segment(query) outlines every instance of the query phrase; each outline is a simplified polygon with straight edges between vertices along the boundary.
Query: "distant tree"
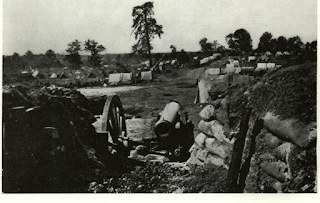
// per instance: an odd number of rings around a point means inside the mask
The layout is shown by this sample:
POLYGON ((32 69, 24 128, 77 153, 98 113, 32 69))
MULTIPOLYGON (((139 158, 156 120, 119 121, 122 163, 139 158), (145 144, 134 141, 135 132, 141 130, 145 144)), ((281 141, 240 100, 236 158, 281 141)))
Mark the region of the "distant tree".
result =
POLYGON ((25 58, 29 61, 33 61, 34 59, 34 55, 29 49, 25 54, 25 58))
POLYGON ((152 66, 152 58, 151 53, 152 47, 150 41, 157 35, 158 35, 160 39, 163 33, 162 29, 162 25, 158 25, 155 18, 153 17, 154 13, 153 8, 153 2, 147 2, 144 4, 139 6, 135 6, 132 13, 133 19, 133 23, 132 27, 133 29, 132 33, 136 34, 135 35, 135 39, 138 40, 132 47, 132 51, 139 54, 144 53, 148 54, 150 67, 152 66))
POLYGON ((277 43, 275 49, 275 51, 279 51, 283 52, 284 51, 288 51, 288 42, 286 38, 284 36, 280 36, 279 38, 278 36, 277 43))
POLYGON ((176 53, 177 51, 177 50, 176 46, 172 45, 170 47, 172 53, 176 53))
POLYGON ((184 64, 189 62, 189 57, 187 53, 186 53, 184 49, 181 49, 180 53, 178 55, 178 59, 179 63, 184 64))
POLYGON ((177 50, 176 46, 172 45, 170 45, 171 53, 171 55, 174 59, 177 55, 177 50))
POLYGON ((50 67, 54 66, 55 61, 56 59, 56 55, 54 51, 50 49, 48 50, 47 50, 45 54, 45 58, 48 60, 49 64, 50 67))
POLYGON ((273 51, 273 47, 271 41, 272 41, 272 37, 273 37, 271 33, 269 32, 264 32, 260 38, 260 39, 257 50, 259 52, 264 52, 271 51, 269 52, 273 51))
POLYGON ((199 43, 201 47, 201 51, 207 56, 207 55, 211 55, 213 53, 212 44, 213 43, 207 42, 207 38, 204 38, 200 40, 199 43))
POLYGON ((304 44, 303 43, 301 40, 302 39, 298 36, 296 36, 289 38, 287 41, 287 43, 288 51, 292 52, 297 53, 301 52, 304 44))
POLYGON ((46 58, 52 61, 54 61, 56 59, 56 55, 54 51, 50 49, 48 50, 47 50, 45 54, 46 58))
POLYGON ((34 65, 34 54, 29 50, 25 53, 24 57, 25 63, 28 67, 30 70, 34 65))
POLYGON ((99 54, 105 50, 105 47, 103 45, 99 45, 97 44, 99 43, 94 40, 87 39, 89 40, 85 41, 85 46, 84 50, 91 53, 91 55, 88 61, 89 61, 90 64, 94 66, 100 66, 101 64, 101 56, 99 54))
POLYGON ((238 52, 245 52, 247 53, 251 51, 252 49, 252 40, 250 34, 244 29, 239 29, 232 33, 231 33, 226 36, 226 40, 229 46, 229 48, 233 49, 238 52))
POLYGON ((312 43, 311 41, 310 48, 311 50, 317 52, 317 41, 313 41, 312 43))
POLYGON ((277 40, 278 39, 273 38, 272 40, 271 38, 270 44, 270 48, 271 50, 270 51, 274 53, 276 52, 277 40))
POLYGON ((211 45, 212 51, 215 52, 216 52, 218 48, 220 45, 217 40, 214 40, 212 44, 211 45))
POLYGON ((82 64, 81 58, 79 53, 81 50, 81 42, 77 40, 75 40, 75 41, 68 44, 68 49, 65 50, 68 52, 68 55, 66 55, 66 60, 67 58, 68 62, 78 67, 82 64))
POLYGON ((224 55, 226 51, 226 50, 225 46, 221 45, 220 44, 217 48, 216 52, 221 53, 219 54, 224 55))
POLYGON ((25 64, 24 65, 22 57, 17 53, 14 53, 10 58, 11 58, 11 62, 13 69, 20 69, 24 68, 25 64))

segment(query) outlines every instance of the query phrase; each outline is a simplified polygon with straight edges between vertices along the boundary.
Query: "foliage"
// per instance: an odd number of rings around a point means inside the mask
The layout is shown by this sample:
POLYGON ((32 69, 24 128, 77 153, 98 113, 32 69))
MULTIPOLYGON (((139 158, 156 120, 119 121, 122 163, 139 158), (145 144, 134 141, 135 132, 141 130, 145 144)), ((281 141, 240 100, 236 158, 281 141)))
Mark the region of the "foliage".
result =
POLYGON ((132 34, 133 32, 137 41, 132 47, 132 51, 137 54, 147 53, 149 55, 150 67, 152 64, 151 53, 152 47, 150 43, 151 40, 154 39, 155 35, 158 35, 160 39, 163 33, 162 29, 162 25, 158 25, 155 18, 153 17, 154 13, 153 8, 153 2, 147 2, 144 4, 139 6, 135 6, 132 13, 133 19, 133 23, 132 27, 133 29, 132 34))
POLYGON ((204 39, 201 39, 199 43, 201 47, 201 51, 206 55, 207 55, 207 56, 212 54, 213 53, 212 44, 212 43, 207 42, 207 38, 202 38, 204 39))
POLYGON ((295 53, 297 53, 301 52, 303 45, 304 45, 299 36, 296 36, 289 38, 287 42, 287 46, 289 51, 291 51, 295 53))
POLYGON ((184 49, 182 49, 178 54, 178 59, 179 63, 183 64, 188 63, 190 59, 189 58, 188 54, 186 53, 184 49))
POLYGON ((261 35, 257 50, 260 52, 264 52, 271 51, 269 52, 273 51, 273 42, 275 41, 272 41, 272 37, 273 37, 271 33, 269 32, 264 32, 262 36, 261 35))
POLYGON ((234 50, 237 52, 243 52, 247 53, 251 51, 252 49, 252 40, 250 34, 244 29, 239 29, 232 33, 231 33, 226 36, 226 40, 229 46, 229 48, 234 50))
POLYGON ((282 51, 287 51, 288 49, 288 41, 284 36, 280 36, 277 40, 277 43, 275 49, 276 53, 278 51, 284 52, 282 51))
POLYGON ((174 59, 177 55, 177 50, 176 46, 172 45, 170 47, 171 51, 171 55, 174 59))
POLYGON ((99 45, 97 44, 99 43, 94 40, 87 39, 89 40, 85 41, 85 46, 84 50, 91 53, 91 55, 88 61, 89 61, 90 64, 94 66, 100 66, 101 60, 101 56, 98 54, 105 50, 105 47, 103 45, 99 45))
POLYGON ((79 67, 82 63, 81 58, 79 53, 81 50, 81 42, 76 39, 75 41, 68 44, 68 49, 65 50, 68 52, 68 55, 66 55, 66 59, 72 64, 77 67, 79 67))

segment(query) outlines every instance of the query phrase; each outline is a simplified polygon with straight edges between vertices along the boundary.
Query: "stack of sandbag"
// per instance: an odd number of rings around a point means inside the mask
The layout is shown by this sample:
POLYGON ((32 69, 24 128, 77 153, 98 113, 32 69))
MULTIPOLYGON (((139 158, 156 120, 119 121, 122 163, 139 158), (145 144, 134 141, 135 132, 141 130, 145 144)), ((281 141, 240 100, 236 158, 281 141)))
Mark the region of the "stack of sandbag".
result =
POLYGON ((206 163, 210 163, 219 166, 227 166, 226 164, 231 151, 232 145, 229 139, 225 135, 229 130, 229 124, 227 114, 220 107, 220 111, 216 110, 213 105, 206 105, 199 114, 202 120, 200 121, 198 126, 201 132, 195 138, 195 142, 190 149, 190 157, 186 164, 197 165, 202 165, 206 163))
POLYGON ((265 174, 271 178, 268 184, 278 192, 304 192, 316 192, 316 187, 315 180, 316 172, 313 173, 312 169, 316 167, 315 161, 312 161, 312 152, 315 151, 316 129, 316 125, 312 123, 308 125, 302 123, 295 119, 281 119, 279 115, 268 112, 264 117, 264 128, 270 132, 264 136, 266 146, 272 150, 271 153, 265 153, 260 155, 260 168, 265 174))

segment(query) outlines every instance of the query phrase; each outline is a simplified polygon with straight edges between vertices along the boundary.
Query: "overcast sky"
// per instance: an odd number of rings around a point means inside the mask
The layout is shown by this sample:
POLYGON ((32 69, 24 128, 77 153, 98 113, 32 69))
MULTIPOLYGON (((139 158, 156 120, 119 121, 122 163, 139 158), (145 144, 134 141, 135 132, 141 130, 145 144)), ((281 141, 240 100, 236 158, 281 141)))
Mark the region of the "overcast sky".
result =
MULTIPOLYGON (((263 32, 268 31, 275 37, 282 35, 288 38, 296 35, 300 36, 303 42, 310 42, 317 39, 317 0, 173 0, 153 0, 155 15, 158 24, 163 25, 163 36, 152 41, 154 52, 170 52, 170 45, 176 45, 178 50, 195 51, 200 50, 199 41, 205 37, 210 41, 217 40, 221 44, 226 45, 225 36, 240 28, 244 28, 250 33, 255 49, 263 32)), ((10 55, 16 52, 22 55, 29 49, 35 54, 45 53, 49 48, 58 53, 64 53, 68 43, 77 39, 83 42, 88 39, 93 39, 107 48, 106 53, 129 53, 135 41, 132 33, 132 7, 143 4, 146 0, 14 0, 3 0, 3 54, 10 55)))

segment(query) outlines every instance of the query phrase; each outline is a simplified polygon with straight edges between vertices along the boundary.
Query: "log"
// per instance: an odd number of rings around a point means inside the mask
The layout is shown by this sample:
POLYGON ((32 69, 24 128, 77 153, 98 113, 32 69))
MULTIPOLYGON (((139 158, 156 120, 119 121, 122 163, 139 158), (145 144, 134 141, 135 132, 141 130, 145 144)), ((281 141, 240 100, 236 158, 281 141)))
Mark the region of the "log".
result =
POLYGON ((248 123, 252 109, 248 108, 244 110, 241 121, 239 134, 235 137, 237 138, 234 144, 231 161, 230 162, 228 174, 227 178, 228 192, 239 192, 238 189, 238 184, 239 172, 242 159, 242 157, 245 141, 246 136, 248 129, 248 123))

